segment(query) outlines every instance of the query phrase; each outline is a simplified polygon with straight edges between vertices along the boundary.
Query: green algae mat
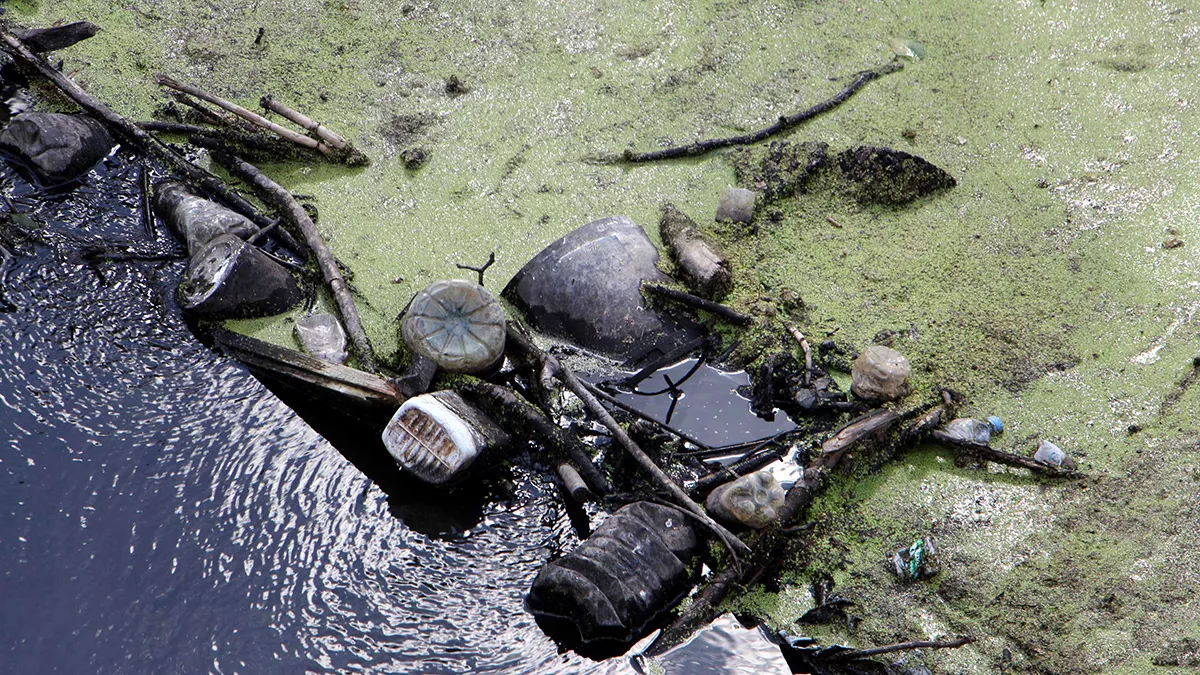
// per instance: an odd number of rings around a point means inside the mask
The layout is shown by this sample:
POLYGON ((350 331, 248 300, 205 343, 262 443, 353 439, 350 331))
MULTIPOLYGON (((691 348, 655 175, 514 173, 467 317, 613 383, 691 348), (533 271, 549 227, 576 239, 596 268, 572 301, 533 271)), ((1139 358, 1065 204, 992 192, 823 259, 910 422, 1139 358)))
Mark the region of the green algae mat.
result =
MULTIPOLYGON (((367 169, 291 164, 264 168, 294 192, 313 196, 333 252, 352 268, 366 328, 382 355, 397 351, 395 316, 416 291, 437 278, 473 276, 454 267, 498 258, 486 281, 496 291, 539 249, 579 225, 605 215, 628 215, 653 232, 662 202, 673 202, 709 230, 735 259, 733 304, 762 318, 748 346, 766 350, 785 336, 770 317, 785 314, 816 340, 831 336, 862 349, 883 333, 913 362, 916 392, 947 385, 969 397, 968 414, 1002 416, 1008 429, 995 445, 1026 454, 1044 437, 1078 458, 1085 480, 1049 483, 1016 469, 959 467, 947 451, 923 446, 874 475, 846 477, 815 506, 816 534, 779 593, 754 592, 733 602, 789 630, 859 647, 966 633, 979 639, 969 647, 920 656, 935 672, 1164 673, 1200 664, 1200 387, 1192 387, 1200 345, 1200 15, 1190 3, 1041 1, 675 2, 667 0, 378 2, 374 0, 26 1, 8 3, 10 16, 30 26, 87 18, 103 27, 99 36, 55 55, 80 84, 130 119, 148 119, 162 99, 152 75, 160 71, 251 107, 268 93, 346 135, 374 160, 367 169), (734 182, 735 152, 640 166, 598 163, 597 155, 647 149, 755 130, 834 95, 857 72, 888 62, 896 38, 920 42, 925 56, 868 85, 841 107, 786 134, 787 141, 826 141, 835 150, 871 143, 917 154, 952 173, 959 185, 935 197, 899 208, 865 206, 818 189, 760 208, 755 230, 713 223, 719 189, 734 182), (852 626, 797 627, 815 578, 831 578, 861 620, 852 626), (942 571, 930 581, 901 585, 888 570, 890 553, 927 534, 937 539, 942 571), (426 149, 425 166, 406 169, 406 150, 426 149)), ((286 322, 240 323, 240 331, 291 341, 286 322)))

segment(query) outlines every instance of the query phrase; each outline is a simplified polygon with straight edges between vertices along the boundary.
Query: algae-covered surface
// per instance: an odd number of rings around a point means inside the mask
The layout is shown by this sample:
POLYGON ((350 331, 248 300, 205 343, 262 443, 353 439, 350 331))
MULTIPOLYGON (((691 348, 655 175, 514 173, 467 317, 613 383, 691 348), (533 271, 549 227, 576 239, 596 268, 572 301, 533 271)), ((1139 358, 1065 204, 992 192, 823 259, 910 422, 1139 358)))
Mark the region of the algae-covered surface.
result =
MULTIPOLYGON (((273 177, 318 204, 321 229, 354 276, 369 334, 383 353, 396 352, 395 316, 421 286, 497 255, 486 283, 496 291, 545 244, 593 218, 623 213, 653 231, 661 203, 670 200, 710 230, 734 257, 737 307, 765 309, 750 345, 764 350, 785 337, 769 316, 772 303, 811 336, 863 348, 883 333, 914 363, 914 402, 940 384, 965 394, 970 414, 1002 416, 1007 428, 995 445, 1028 454, 1040 438, 1050 438, 1078 459, 1086 478, 1065 482, 1034 478, 1023 470, 957 466, 948 452, 924 446, 873 475, 843 477, 814 508, 815 534, 781 594, 757 593, 740 601, 783 628, 861 647, 967 633, 979 641, 962 649, 921 655, 934 672, 1164 672, 1200 663, 1200 513, 1194 503, 1200 488, 1200 387, 1187 386, 1200 345, 1200 142, 1198 117, 1200 15, 1189 3, 1024 1, 682 2, 663 0, 440 2, 210 0, 11 2, 9 15, 30 26, 86 18, 102 25, 101 34, 58 55, 79 83, 129 118, 146 119, 162 100, 151 77, 161 71, 248 105, 268 92, 348 136, 375 161, 366 169, 294 164, 266 167, 273 177), (827 141, 835 151, 860 144, 884 145, 921 155, 957 178, 956 188, 902 208, 864 206, 822 188, 760 207, 755 230, 712 223, 719 189, 735 181, 730 153, 636 167, 592 162, 594 156, 758 129, 836 93, 855 72, 887 62, 894 37, 918 40, 926 56, 866 86, 844 105, 788 134, 788 140, 827 141), (854 626, 804 627, 792 623, 810 604, 806 583, 818 574, 831 576, 860 619, 854 626), (902 586, 887 570, 891 552, 929 533, 936 537, 943 571, 930 581, 902 586), (419 170, 405 169, 401 152, 426 147, 431 159, 419 170), (785 286, 803 298, 804 314, 778 299, 785 286)), ((242 325, 251 332, 288 340, 286 323, 276 320, 242 325)))

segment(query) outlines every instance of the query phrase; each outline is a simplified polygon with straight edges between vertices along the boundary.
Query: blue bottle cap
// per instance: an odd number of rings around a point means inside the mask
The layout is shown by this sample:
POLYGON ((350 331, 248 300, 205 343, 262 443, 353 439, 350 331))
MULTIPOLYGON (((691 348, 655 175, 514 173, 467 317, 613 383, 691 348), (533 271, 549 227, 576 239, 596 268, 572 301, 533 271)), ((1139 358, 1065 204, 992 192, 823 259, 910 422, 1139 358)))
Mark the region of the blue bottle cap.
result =
POLYGON ((995 416, 989 416, 986 420, 991 426, 995 434, 999 434, 1003 433, 1003 422, 999 417, 995 416))

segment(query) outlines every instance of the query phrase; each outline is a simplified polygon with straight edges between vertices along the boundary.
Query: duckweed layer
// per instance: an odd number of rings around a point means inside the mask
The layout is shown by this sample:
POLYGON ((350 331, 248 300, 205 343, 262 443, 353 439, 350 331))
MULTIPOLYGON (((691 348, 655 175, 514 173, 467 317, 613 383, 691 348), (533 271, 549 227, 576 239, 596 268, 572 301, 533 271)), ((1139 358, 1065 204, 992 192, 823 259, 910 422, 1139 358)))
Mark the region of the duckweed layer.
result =
MULTIPOLYGON (((922 448, 876 475, 845 477, 816 507, 817 535, 783 594, 754 593, 738 601, 787 627, 807 605, 809 570, 831 575, 863 621, 856 627, 802 628, 858 647, 963 632, 980 638, 968 648, 922 656, 938 672, 1160 672, 1151 664, 1187 663, 1200 636, 1197 424, 1200 387, 1179 387, 1200 347, 1200 247, 1197 101, 1200 18, 1188 4, 1058 1, 673 2, 668 0, 384 3, 369 0, 69 2, 11 2, 10 13, 31 26, 88 17, 105 32, 59 55, 80 83, 130 118, 147 118, 160 100, 150 77, 161 70, 248 105, 267 92, 349 136, 376 161, 367 169, 288 165, 266 169, 292 190, 315 197, 323 230, 338 256, 353 269, 368 331, 382 352, 396 351, 394 316, 421 286, 498 255, 486 282, 495 291, 543 245, 595 217, 622 213, 652 227, 662 201, 671 201, 709 228, 735 258, 735 305, 788 312, 781 288, 800 294, 807 310, 793 315, 807 334, 864 347, 885 330, 913 362, 916 396, 946 384, 970 397, 969 413, 1001 415, 1008 429, 999 446, 1028 452, 1044 436, 1078 457, 1089 478, 1068 484, 1039 481, 1020 471, 960 467, 936 448, 922 448), (719 188, 734 181, 728 156, 717 156, 631 168, 588 162, 591 156, 755 129, 831 95, 854 73, 893 58, 887 42, 894 37, 918 40, 926 57, 870 85, 845 105, 792 133, 789 140, 820 140, 839 150, 859 144, 887 145, 919 154, 957 177, 955 190, 899 209, 864 207, 822 189, 764 206, 755 233, 711 223, 719 188), (885 567, 890 552, 932 532, 941 546, 943 572, 932 581, 902 587, 885 567), (407 171, 399 154, 417 144, 432 152, 423 169, 407 171)), ((765 317, 744 350, 751 359, 783 335, 765 317)), ((276 320, 240 324, 248 332, 289 340, 287 323, 276 320)))

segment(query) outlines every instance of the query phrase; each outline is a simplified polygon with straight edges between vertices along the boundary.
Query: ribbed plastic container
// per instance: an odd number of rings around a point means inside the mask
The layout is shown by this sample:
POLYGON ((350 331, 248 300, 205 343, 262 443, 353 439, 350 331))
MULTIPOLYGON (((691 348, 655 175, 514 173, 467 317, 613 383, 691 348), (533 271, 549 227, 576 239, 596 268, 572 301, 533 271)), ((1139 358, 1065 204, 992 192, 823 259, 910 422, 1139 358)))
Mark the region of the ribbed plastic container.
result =
POLYGON ((508 435, 483 413, 451 391, 442 391, 410 398, 400 407, 384 430, 382 440, 387 450, 402 467, 425 482, 436 484, 448 483, 462 477, 467 469, 481 454, 508 444, 508 435))

